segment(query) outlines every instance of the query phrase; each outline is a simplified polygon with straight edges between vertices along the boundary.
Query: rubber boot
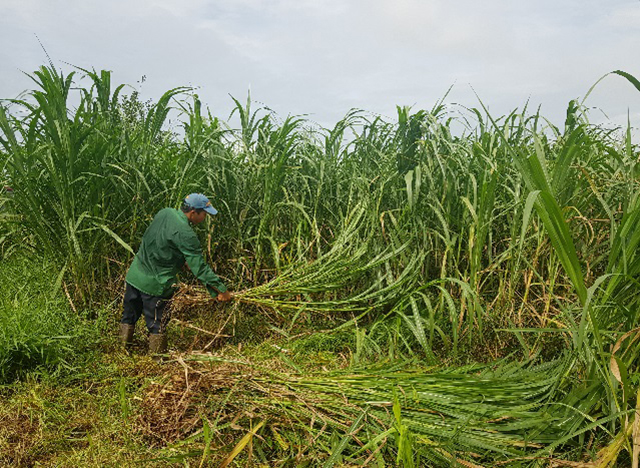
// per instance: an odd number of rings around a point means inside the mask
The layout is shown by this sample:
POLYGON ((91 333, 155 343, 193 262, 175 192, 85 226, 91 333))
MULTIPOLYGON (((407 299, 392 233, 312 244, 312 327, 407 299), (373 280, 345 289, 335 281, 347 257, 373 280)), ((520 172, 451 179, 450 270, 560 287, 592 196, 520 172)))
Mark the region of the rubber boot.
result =
POLYGON ((120 340, 125 347, 128 348, 132 345, 135 326, 130 324, 120 323, 119 334, 120 340))
POLYGON ((153 355, 153 360, 156 362, 162 362, 162 356, 159 355, 166 353, 167 349, 167 338, 165 334, 161 333, 157 334, 149 334, 149 353, 153 355))

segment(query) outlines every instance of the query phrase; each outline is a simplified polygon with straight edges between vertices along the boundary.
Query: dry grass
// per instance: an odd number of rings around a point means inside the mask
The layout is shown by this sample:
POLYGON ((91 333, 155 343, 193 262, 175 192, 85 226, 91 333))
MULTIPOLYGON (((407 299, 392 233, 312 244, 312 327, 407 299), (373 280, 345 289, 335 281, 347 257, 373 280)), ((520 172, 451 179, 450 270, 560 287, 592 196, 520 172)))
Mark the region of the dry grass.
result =
POLYGON ((221 423, 227 422, 235 405, 224 405, 212 414, 212 410, 225 394, 235 387, 239 387, 238 382, 247 376, 242 372, 247 370, 235 364, 217 365, 215 371, 204 372, 193 368, 191 362, 188 366, 179 356, 178 363, 164 366, 164 372, 153 379, 143 392, 139 406, 136 422, 137 430, 141 432, 151 447, 162 447, 187 437, 202 427, 203 418, 217 417, 221 423))
POLYGON ((39 421, 30 415, 27 408, 16 408, 12 411, 3 412, 0 416, 0 464, 4 466, 28 466, 32 464, 36 458, 33 452, 41 437, 41 429, 39 421))

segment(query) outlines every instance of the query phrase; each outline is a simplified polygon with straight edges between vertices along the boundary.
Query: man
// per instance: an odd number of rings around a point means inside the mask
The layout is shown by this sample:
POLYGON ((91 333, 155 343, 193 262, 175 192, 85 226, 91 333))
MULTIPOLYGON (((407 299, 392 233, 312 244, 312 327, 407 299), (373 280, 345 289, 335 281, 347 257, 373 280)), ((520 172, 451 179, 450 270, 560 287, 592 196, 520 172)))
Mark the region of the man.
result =
POLYGON ((225 286, 204 260, 199 241, 190 224, 196 225, 204 221, 207 215, 217 214, 206 196, 194 192, 184 199, 181 210, 166 208, 159 211, 143 235, 141 246, 132 263, 126 277, 123 314, 120 325, 120 339, 126 345, 131 345, 136 322, 143 314, 149 333, 149 350, 151 354, 166 353, 167 345, 165 330, 168 319, 166 308, 169 299, 173 296, 178 271, 186 264, 194 275, 204 284, 211 295, 221 301, 227 301, 232 298, 225 286))

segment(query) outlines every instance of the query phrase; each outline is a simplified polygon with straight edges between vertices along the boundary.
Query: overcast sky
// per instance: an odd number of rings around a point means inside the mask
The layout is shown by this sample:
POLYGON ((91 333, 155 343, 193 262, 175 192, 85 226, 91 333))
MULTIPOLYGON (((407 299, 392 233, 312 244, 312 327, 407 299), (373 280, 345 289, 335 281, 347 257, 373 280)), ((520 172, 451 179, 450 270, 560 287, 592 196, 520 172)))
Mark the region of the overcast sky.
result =
MULTIPOLYGON (((250 88, 252 98, 268 105, 280 115, 305 114, 325 126, 332 125, 352 107, 394 117, 396 104, 429 109, 454 84, 447 101, 471 107, 479 105, 472 87, 494 114, 501 115, 529 101, 557 125, 562 125, 568 100, 583 96, 604 73, 620 68, 640 78, 640 1, 614 0, 241 0, 0 0, 0 98, 13 98, 32 84, 21 71, 31 72, 47 60, 37 40, 37 34, 55 64, 69 71, 66 62, 85 68, 112 69, 114 82, 136 85, 143 74, 148 78, 142 86, 143 97, 156 99, 167 89, 183 85, 199 86, 198 93, 214 114, 226 119, 231 108, 229 94, 244 100, 250 88)), ((603 109, 614 122, 623 123, 629 110, 633 126, 640 126, 640 93, 621 77, 610 76, 596 89, 586 104, 603 109)), ((594 121, 604 121, 600 113, 593 113, 594 121)))

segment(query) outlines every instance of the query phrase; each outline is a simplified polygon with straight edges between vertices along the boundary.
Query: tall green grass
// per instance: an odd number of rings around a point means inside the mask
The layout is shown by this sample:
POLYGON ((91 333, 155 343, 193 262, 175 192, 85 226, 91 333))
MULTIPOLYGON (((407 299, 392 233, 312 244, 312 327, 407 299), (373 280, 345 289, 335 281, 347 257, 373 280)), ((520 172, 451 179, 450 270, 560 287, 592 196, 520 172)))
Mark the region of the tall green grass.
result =
POLYGON ((89 319, 84 312, 80 314, 73 312, 67 298, 61 289, 55 290, 53 286, 56 270, 55 265, 51 261, 15 255, 0 264, 0 357, 0 383, 8 383, 29 373, 67 374, 77 366, 82 364, 93 350, 98 346, 101 339, 100 333, 104 326, 100 318, 89 319))
MULTIPOLYGON (((640 242, 637 146, 633 143, 631 128, 612 130, 590 124, 586 106, 570 101, 562 128, 525 108, 500 117, 490 116, 481 102, 478 108, 450 110, 440 102, 428 111, 399 107, 394 122, 352 110, 332 128, 319 128, 297 115, 281 119, 268 109, 234 99, 235 109, 228 122, 212 115, 189 88, 173 88, 152 104, 142 104, 122 86, 112 86, 110 73, 81 70, 66 74, 49 65, 33 73, 34 88, 23 99, 5 101, 0 107, 0 174, 16 191, 2 224, 5 251, 19 243, 50 258, 61 268, 58 285, 67 284, 72 300, 91 304, 106 283, 122 276, 152 216, 163 206, 177 206, 184 195, 195 190, 208 194, 221 213, 199 232, 208 257, 234 290, 243 290, 243 300, 296 317, 303 311, 314 311, 358 325, 358 343, 376 347, 372 336, 388 336, 399 355, 438 361, 491 360, 512 352, 531 359, 572 354, 565 367, 557 367, 557 389, 565 405, 579 407, 565 427, 565 435, 583 434, 588 424, 624 431, 637 383, 628 376, 637 369, 638 341, 632 333, 638 318, 638 246, 640 242), (168 113, 176 111, 183 128, 178 135, 166 127, 168 113)), ((639 89, 638 80, 623 72, 615 72, 639 89)))
MULTIPOLYGON (((396 123, 352 111, 332 129, 317 128, 297 116, 281 120, 269 110, 238 101, 230 123, 212 116, 187 88, 171 89, 153 105, 122 97, 125 87, 112 85, 110 73, 81 70, 67 74, 46 66, 33 74, 35 89, 22 100, 7 101, 0 111, 0 142, 7 181, 15 187, 14 208, 23 242, 61 262, 75 298, 90 298, 101 283, 122 273, 155 211, 164 206, 176 206, 185 193, 198 190, 211 195, 220 212, 213 231, 200 230, 207 253, 236 290, 265 283, 281 271, 326 257, 358 207, 365 207, 366 229, 360 229, 354 242, 369 245, 361 261, 371 261, 390 249, 398 253, 345 289, 326 293, 325 300, 361 294, 381 277, 399 277, 409 263, 421 259, 417 272, 423 283, 441 279, 446 286, 425 289, 430 306, 412 307, 413 322, 427 320, 431 331, 436 325, 452 338, 451 347, 479 340, 486 321, 495 326, 548 326, 573 299, 585 301, 587 286, 606 269, 603 253, 616 226, 615 211, 627 204, 634 182, 621 174, 635 164, 631 142, 589 124, 581 106, 572 106, 565 130, 554 127, 537 114, 528 115, 526 109, 492 120, 480 108, 452 113, 439 103, 430 111, 399 108, 396 123), (184 139, 164 129, 162 124, 173 107, 183 117, 184 139), (533 207, 558 200, 551 219, 533 207), (557 248, 563 238, 575 239, 569 250, 557 248), (450 128, 455 120, 468 129, 460 134, 450 128), (79 106, 71 107, 70 94, 78 93, 79 106), (547 238, 539 228, 555 228, 547 238)), ((405 291, 405 297, 422 288, 418 284, 405 291)))

